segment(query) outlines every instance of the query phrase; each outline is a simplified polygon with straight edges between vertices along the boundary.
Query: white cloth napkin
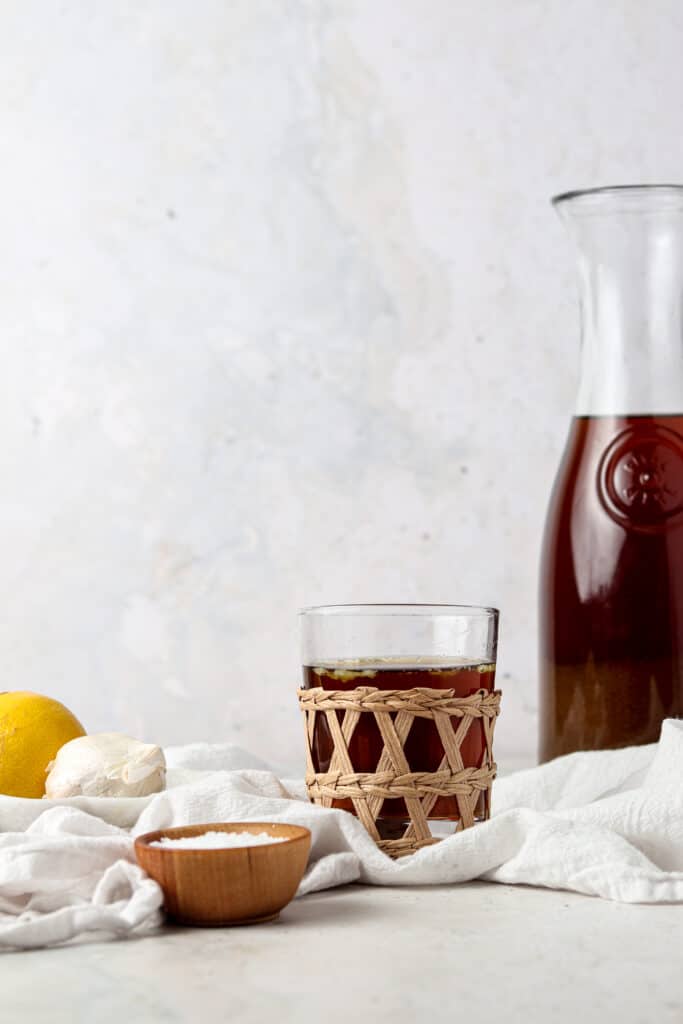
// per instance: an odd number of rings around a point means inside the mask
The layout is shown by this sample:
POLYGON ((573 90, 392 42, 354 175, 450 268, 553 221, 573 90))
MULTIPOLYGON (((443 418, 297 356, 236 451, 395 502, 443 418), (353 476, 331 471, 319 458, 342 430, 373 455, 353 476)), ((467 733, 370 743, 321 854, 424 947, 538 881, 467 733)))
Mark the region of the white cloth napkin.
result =
POLYGON ((0 946, 29 948, 50 945, 94 933, 99 939, 143 932, 160 924, 161 890, 135 864, 132 836, 172 825, 244 820, 289 822, 310 827, 313 838, 311 859, 298 895, 355 881, 380 885, 443 884, 476 879, 565 889, 625 902, 683 902, 683 721, 665 721, 658 745, 571 755, 495 782, 493 819, 395 862, 380 852, 353 815, 308 804, 302 782, 282 782, 249 755, 233 747, 201 745, 168 749, 169 789, 140 800, 94 800, 34 801, 0 797, 0 946))

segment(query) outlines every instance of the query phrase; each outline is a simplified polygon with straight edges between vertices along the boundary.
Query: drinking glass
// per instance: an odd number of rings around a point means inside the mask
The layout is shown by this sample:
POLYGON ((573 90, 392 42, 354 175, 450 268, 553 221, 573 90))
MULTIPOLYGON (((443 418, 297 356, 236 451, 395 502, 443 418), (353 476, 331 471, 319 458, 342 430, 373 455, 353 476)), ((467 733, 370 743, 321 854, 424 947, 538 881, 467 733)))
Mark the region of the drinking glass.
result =
MULTIPOLYGON (((313 688, 339 693, 363 687, 373 691, 450 691, 454 698, 468 698, 482 692, 494 693, 499 614, 495 608, 453 605, 367 604, 309 607, 300 612, 304 691, 313 688)), ((436 773, 448 767, 443 740, 443 719, 439 730, 435 717, 418 714, 411 721, 402 746, 410 773, 436 773)), ((355 773, 376 773, 386 742, 374 714, 360 714, 346 746, 355 773)), ((472 717, 461 729, 459 749, 464 775, 493 768, 484 717, 472 717)), ((313 773, 329 773, 333 767, 335 743, 330 726, 330 713, 341 723, 344 710, 316 713, 309 742, 313 773)), ((404 797, 385 798, 375 817, 380 839, 394 839, 410 825, 410 815, 404 797)), ((460 823, 462 813, 456 794, 421 800, 429 821, 460 823)), ((474 820, 488 817, 490 786, 473 796, 474 820)), ((351 799, 328 799, 328 805, 355 812, 351 799)), ((397 728, 398 714, 392 714, 393 725, 397 728)))

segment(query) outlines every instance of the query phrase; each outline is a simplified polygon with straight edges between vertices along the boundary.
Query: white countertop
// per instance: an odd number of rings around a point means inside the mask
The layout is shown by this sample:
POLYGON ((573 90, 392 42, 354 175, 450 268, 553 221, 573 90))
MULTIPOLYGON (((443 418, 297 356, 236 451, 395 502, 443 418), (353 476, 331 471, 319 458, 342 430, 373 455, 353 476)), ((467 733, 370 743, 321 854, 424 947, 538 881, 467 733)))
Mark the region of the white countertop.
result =
POLYGON ((356 885, 306 897, 289 905, 276 923, 231 929, 206 930, 169 927, 154 936, 134 940, 80 945, 41 951, 0 954, 0 1020, 5 1024, 48 1021, 52 1024, 159 1022, 219 1022, 323 1024, 412 1024, 417 1021, 522 1024, 577 1022, 584 1024, 681 1024, 683 1013, 681 950, 683 943, 683 907, 676 905, 622 905, 563 892, 481 883, 447 887, 378 889, 356 885))

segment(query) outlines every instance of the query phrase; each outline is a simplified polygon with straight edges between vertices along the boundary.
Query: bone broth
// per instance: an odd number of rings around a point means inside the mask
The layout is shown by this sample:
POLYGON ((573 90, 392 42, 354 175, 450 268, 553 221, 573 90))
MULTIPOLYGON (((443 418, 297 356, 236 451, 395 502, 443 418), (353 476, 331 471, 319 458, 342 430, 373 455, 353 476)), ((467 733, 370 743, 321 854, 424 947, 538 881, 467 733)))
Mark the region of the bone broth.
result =
MULTIPOLYGON (((431 658, 382 658, 335 661, 320 665, 304 665, 304 688, 320 687, 326 690, 347 691, 363 686, 375 687, 381 690, 407 690, 415 688, 452 689, 457 697, 466 697, 481 689, 493 691, 495 668, 493 663, 431 658)), ((415 718, 404 746, 410 770, 432 772, 439 770, 444 757, 444 750, 434 722, 426 719, 415 718)), ((349 756, 357 772, 376 772, 384 745, 374 715, 363 712, 349 744, 349 756)), ((316 772, 329 771, 334 744, 324 715, 318 715, 313 738, 313 761, 316 772)), ((480 767, 485 751, 484 736, 481 720, 473 721, 460 748, 465 767, 480 767)), ((404 800, 399 798, 385 800, 378 819, 379 833, 387 835, 408 817, 404 800)), ((456 797, 442 797, 437 800, 429 816, 433 819, 458 821, 459 815, 456 797)), ((351 800, 336 800, 332 805, 347 810, 353 810, 351 800)), ((341 723, 344 713, 338 711, 337 715, 341 723)), ((483 814, 483 797, 478 810, 483 814)))
POLYGON ((546 760, 577 750, 612 748, 657 742, 663 718, 683 716, 683 416, 603 416, 575 418, 553 495, 546 530, 541 581, 541 759, 546 760))

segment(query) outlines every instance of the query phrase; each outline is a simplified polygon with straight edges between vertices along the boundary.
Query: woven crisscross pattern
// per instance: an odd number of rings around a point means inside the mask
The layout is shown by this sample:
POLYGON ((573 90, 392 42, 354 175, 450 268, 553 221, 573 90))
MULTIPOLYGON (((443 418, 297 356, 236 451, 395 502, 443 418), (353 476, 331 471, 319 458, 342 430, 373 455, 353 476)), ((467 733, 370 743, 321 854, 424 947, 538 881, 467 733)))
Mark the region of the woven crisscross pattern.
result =
POLYGON ((458 697, 453 690, 421 688, 406 690, 380 690, 375 687, 358 687, 352 690, 334 691, 315 688, 297 691, 305 725, 307 764, 306 782, 310 800, 328 808, 336 800, 351 800, 355 812, 379 847, 392 857, 404 856, 436 841, 430 831, 428 821, 430 812, 440 797, 455 797, 460 812, 459 829, 474 825, 474 813, 481 794, 485 794, 485 818, 490 815, 490 791, 497 770, 493 758, 493 730, 500 707, 500 692, 481 690, 467 697, 458 697), (413 772, 405 756, 404 746, 415 718, 433 719, 445 753, 436 772, 413 772), (376 770, 372 772, 356 772, 349 753, 349 743, 363 714, 373 714, 384 744, 376 770), (377 825, 384 799, 404 798, 410 822, 399 839, 381 839, 377 825), (324 715, 333 744, 333 751, 328 772, 316 772, 313 758, 316 715, 324 715), (484 745, 482 760, 478 766, 464 766, 460 748, 474 720, 481 720, 484 745))

